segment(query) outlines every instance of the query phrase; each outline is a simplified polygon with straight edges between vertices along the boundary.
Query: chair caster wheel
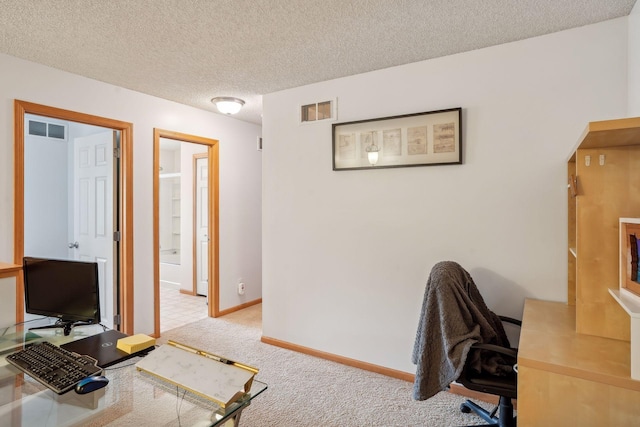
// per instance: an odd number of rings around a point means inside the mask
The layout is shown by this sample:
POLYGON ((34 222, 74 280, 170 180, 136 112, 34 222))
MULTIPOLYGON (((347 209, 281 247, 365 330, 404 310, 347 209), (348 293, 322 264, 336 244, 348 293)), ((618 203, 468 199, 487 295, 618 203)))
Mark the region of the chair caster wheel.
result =
POLYGON ((467 403, 462 403, 460 406, 460 411, 463 413, 471 413, 471 408, 470 408, 465 404, 467 403))

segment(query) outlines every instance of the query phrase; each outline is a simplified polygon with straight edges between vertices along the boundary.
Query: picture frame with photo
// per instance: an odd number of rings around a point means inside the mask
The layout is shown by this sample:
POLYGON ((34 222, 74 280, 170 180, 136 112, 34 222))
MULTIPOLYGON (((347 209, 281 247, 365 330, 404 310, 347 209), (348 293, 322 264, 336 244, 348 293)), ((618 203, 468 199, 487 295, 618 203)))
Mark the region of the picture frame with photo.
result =
POLYGON ((332 137, 333 171, 348 170, 462 164, 462 107, 441 110, 373 119, 332 124, 332 137))

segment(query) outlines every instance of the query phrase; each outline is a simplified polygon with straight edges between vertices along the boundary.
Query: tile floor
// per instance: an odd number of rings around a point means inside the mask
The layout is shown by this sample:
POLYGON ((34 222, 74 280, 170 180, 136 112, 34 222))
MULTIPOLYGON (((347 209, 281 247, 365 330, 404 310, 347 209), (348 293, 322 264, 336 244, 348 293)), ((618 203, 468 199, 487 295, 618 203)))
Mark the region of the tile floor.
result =
POLYGON ((186 324, 207 317, 207 299, 203 296, 194 296, 180 293, 179 289, 169 286, 161 285, 160 290, 160 331, 163 332, 186 324))

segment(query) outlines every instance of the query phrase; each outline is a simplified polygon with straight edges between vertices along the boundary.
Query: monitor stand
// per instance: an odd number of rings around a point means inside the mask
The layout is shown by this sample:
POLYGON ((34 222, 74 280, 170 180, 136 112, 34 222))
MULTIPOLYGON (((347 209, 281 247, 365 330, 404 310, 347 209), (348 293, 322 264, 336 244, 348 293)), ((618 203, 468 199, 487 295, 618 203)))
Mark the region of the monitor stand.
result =
POLYGON ((69 336, 73 327, 79 326, 90 325, 94 323, 86 321, 71 321, 59 319, 53 324, 44 326, 29 328, 29 330, 49 329, 53 329, 62 328, 65 336, 69 336))

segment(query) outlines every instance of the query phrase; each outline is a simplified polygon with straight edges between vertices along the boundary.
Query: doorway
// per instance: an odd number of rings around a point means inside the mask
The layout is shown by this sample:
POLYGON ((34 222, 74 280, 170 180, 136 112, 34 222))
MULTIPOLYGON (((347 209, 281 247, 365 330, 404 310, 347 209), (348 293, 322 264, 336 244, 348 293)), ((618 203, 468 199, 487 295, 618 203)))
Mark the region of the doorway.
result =
POLYGON ((155 336, 166 330, 160 319, 166 317, 162 307, 175 306, 173 301, 166 305, 162 296, 171 294, 174 299, 177 292, 183 296, 182 300, 195 298, 207 303, 206 314, 212 317, 218 316, 218 182, 218 141, 170 131, 154 129, 154 304, 155 336), (206 298, 195 296, 203 294, 206 298))
MULTIPOLYGON (((26 191, 25 181, 29 186, 28 169, 25 162, 30 161, 25 155, 25 136, 29 134, 25 130, 25 120, 29 115, 56 120, 99 127, 108 130, 115 147, 98 146, 93 142, 86 140, 84 149, 89 150, 89 145, 97 153, 99 162, 108 162, 107 156, 111 156, 114 150, 120 161, 113 171, 113 180, 110 184, 106 179, 93 185, 100 196, 110 192, 109 185, 116 187, 118 196, 114 198, 112 207, 100 206, 103 213, 115 213, 115 217, 120 219, 115 222, 104 216, 99 216, 92 226, 100 228, 109 242, 108 247, 113 249, 113 305, 120 314, 113 317, 114 327, 128 334, 133 333, 133 248, 132 171, 132 124, 114 120, 22 101, 14 100, 14 163, 15 167, 14 192, 14 263, 21 265, 25 252, 25 234, 25 203, 26 191), (108 229, 107 223, 115 224, 115 229, 108 229)), ((24 283, 19 275, 16 296, 16 323, 24 321, 24 283)), ((73 251, 76 245, 74 239, 66 249, 73 251)), ((107 275, 110 269, 104 266, 103 275, 107 275)), ((77 191, 82 191, 82 184, 78 183, 77 191)), ((89 204, 89 196, 83 201, 89 204)), ((94 199, 93 204, 101 204, 94 199)), ((30 224, 29 232, 33 231, 30 224)), ((74 209, 80 209, 77 205, 74 209)))
MULTIPOLYGON (((120 132, 106 128, 27 114, 25 118, 24 155, 24 256, 54 259, 64 259, 94 262, 98 263, 100 317, 100 323, 110 329, 117 325, 118 303, 114 280, 117 276, 118 265, 114 256, 116 247, 112 233, 118 229, 119 218, 113 202, 118 199, 118 187, 114 182, 119 160, 114 154, 120 143, 120 132)), ((33 317, 25 313, 25 321, 33 317)))

